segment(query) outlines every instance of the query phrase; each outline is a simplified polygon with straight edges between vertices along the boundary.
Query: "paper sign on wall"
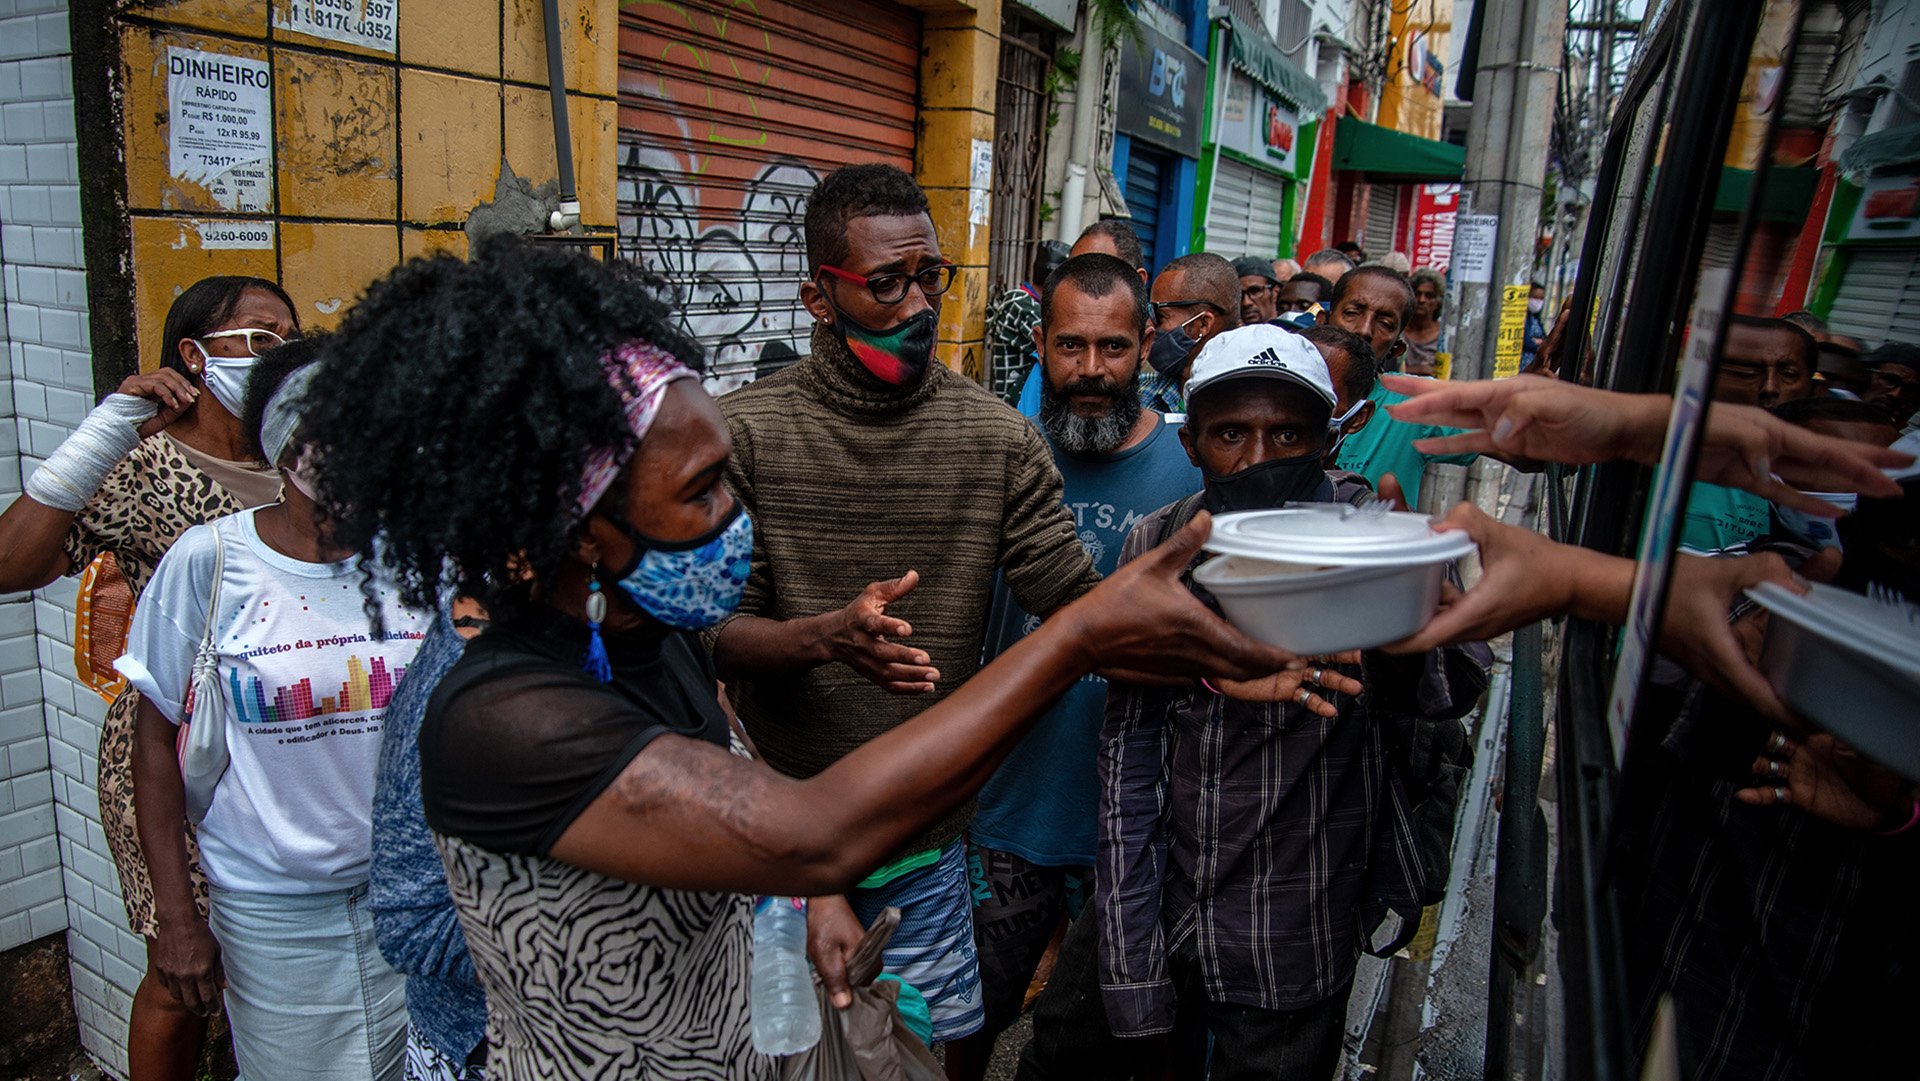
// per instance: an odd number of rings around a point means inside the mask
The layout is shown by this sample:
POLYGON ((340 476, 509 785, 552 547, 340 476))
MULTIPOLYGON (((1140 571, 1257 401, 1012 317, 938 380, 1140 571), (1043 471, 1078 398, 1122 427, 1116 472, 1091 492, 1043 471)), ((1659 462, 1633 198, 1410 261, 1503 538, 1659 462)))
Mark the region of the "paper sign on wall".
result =
POLYGON ((397 17, 397 0, 274 0, 273 23, 276 28, 310 35, 328 40, 371 48, 390 54, 396 53, 395 32, 397 17))
POLYGON ((985 225, 990 218, 993 145, 989 140, 974 139, 971 144, 969 221, 971 225, 985 225))
POLYGON ((1499 215, 1477 215, 1461 214, 1456 219, 1449 275, 1457 282, 1490 284, 1493 279, 1495 246, 1497 242, 1499 215))
POLYGON ((1494 379, 1514 376, 1519 373, 1524 350, 1524 338, 1530 292, 1530 286, 1504 286, 1500 309, 1493 368, 1494 379))
POLYGON ((271 250, 274 245, 274 227, 271 222, 253 221, 202 221, 195 223, 202 250, 271 250))
POLYGON ((267 210, 271 200, 269 165, 273 145, 270 66, 263 60, 170 46, 168 50, 169 162, 170 175, 205 187, 217 205, 232 210, 267 210))

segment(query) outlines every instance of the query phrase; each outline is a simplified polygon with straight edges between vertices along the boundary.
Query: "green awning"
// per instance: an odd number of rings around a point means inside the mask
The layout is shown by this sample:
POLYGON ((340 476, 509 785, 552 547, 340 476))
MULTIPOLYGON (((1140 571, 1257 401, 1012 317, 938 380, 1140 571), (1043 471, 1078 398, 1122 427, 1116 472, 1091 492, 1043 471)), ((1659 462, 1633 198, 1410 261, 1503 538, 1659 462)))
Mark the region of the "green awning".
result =
POLYGON ((1836 159, 1835 163, 1840 172, 1853 183, 1861 184, 1876 170, 1882 167, 1920 162, 1920 124, 1911 124, 1892 128, 1861 136, 1836 159))
POLYGON ((1404 133, 1349 117, 1343 117, 1338 121, 1333 150, 1333 168, 1357 171, 1384 176, 1450 181, 1462 180, 1464 172, 1465 148, 1404 133))
POLYGON ((1250 26, 1237 15, 1231 15, 1230 52, 1232 62, 1297 110, 1303 122, 1324 113, 1329 103, 1317 81, 1288 59, 1268 38, 1263 28, 1250 26))
MULTIPOLYGON (((1810 167, 1769 166, 1760 212, 1764 220, 1778 222, 1803 222, 1809 213, 1819 176, 1818 170, 1810 167)), ((1723 166, 1720 182, 1715 196, 1714 211, 1738 213, 1745 209, 1755 175, 1753 171, 1723 166)))

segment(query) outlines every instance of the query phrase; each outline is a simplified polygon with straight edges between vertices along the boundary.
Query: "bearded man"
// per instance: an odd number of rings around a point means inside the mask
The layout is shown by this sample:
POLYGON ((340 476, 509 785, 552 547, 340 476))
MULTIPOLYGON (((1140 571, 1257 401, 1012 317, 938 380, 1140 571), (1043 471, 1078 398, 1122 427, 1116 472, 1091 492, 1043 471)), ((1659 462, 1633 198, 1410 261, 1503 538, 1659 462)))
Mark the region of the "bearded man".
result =
MULTIPOLYGON (((1182 448, 1177 422, 1140 404, 1140 371, 1154 340, 1146 288, 1133 266, 1107 254, 1089 253, 1070 258, 1044 282, 1041 325, 1035 336, 1044 376, 1038 423, 1064 480, 1064 501, 1074 520, 1080 541, 1102 573, 1114 567, 1128 533, 1145 515, 1195 490, 1203 479, 1182 448)), ((1079 681, 1035 726, 983 790, 970 835, 976 898, 974 922, 986 1021, 978 1034, 947 1046, 948 1075, 955 1079, 983 1078, 997 1036, 1019 1016, 1027 987, 1057 926, 1077 913, 1090 890, 1099 794, 1096 758, 1107 681, 1091 675, 1079 681)), ((987 656, 1011 647, 1041 622, 1005 587, 998 588, 988 626, 987 656)))

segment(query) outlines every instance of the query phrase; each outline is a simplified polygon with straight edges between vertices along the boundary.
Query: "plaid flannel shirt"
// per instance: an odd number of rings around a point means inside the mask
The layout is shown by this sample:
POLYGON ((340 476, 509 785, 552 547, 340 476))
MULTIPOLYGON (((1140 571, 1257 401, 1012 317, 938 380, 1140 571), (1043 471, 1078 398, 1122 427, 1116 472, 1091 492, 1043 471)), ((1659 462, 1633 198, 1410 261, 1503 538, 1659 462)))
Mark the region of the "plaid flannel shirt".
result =
MULTIPOLYGON (((1417 920, 1422 872, 1410 801, 1389 754, 1407 736, 1417 713, 1457 717, 1442 650, 1407 658, 1365 654, 1362 667, 1340 666, 1369 686, 1361 699, 1335 695, 1339 716, 1324 719, 1292 703, 1246 703, 1205 691, 1112 686, 1098 760, 1102 783, 1096 881, 1103 1000, 1115 1035, 1145 1035, 1172 1030, 1176 1002, 1168 970, 1168 953, 1193 936, 1208 996, 1213 1001, 1277 1010, 1300 1009, 1323 1000, 1350 982, 1360 952, 1389 910, 1417 920)), ((1123 550, 1122 564, 1154 545, 1170 507, 1138 524, 1123 550)))

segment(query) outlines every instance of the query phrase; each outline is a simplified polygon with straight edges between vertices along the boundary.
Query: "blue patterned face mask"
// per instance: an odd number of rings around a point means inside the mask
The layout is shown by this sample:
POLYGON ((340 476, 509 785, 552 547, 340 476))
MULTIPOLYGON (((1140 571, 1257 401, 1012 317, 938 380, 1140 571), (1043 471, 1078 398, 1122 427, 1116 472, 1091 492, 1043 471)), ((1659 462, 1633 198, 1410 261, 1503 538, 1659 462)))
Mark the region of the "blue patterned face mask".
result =
POLYGON ((636 605, 653 618, 676 629, 697 630, 713 626, 737 611, 750 573, 753 542, 752 521, 737 501, 731 516, 707 533, 688 542, 664 542, 645 536, 617 518, 612 520, 636 543, 637 551, 633 562, 617 582, 636 605))

